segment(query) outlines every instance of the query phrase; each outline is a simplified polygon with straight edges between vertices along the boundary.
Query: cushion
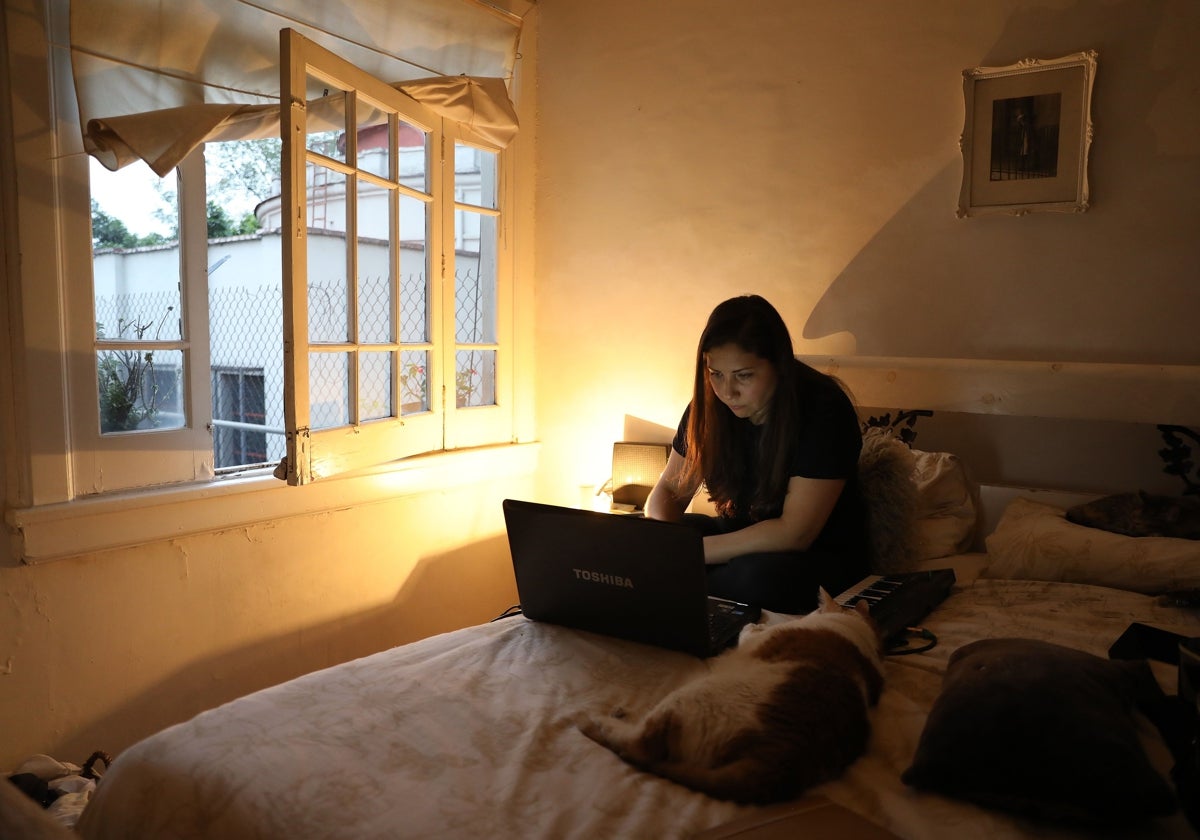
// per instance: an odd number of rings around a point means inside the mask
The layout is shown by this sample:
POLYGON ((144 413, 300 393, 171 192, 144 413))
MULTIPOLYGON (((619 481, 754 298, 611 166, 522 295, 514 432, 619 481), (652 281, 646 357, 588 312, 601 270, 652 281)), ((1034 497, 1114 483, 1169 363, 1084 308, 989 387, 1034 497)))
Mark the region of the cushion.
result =
POLYGON ((1110 661, 1090 654, 1042 641, 1023 639, 988 639, 962 646, 951 655, 940 693, 924 726, 913 762, 901 777, 910 786, 1029 817, 1100 826, 1171 814, 1178 807, 1170 784, 1152 767, 1139 740, 1132 705, 1136 699, 1162 700, 1162 694, 1145 660, 1110 661))
POLYGON ((964 465, 956 455, 945 452, 929 452, 914 450, 914 479, 917 486, 919 499, 916 524, 917 559, 932 559, 962 553, 969 550, 974 541, 978 516, 977 491, 967 475, 964 465))
POLYGON ((1027 579, 1095 584, 1150 594, 1164 594, 1200 588, 1200 541, 1158 537, 1130 537, 1072 523, 1066 520, 1064 509, 1018 496, 1009 503, 995 529, 985 540, 989 561, 981 576, 991 578, 1027 579))
POLYGON ((1200 540, 1200 496, 1176 497, 1139 491, 1107 496, 1087 503, 1076 505, 1066 510, 1066 519, 1074 523, 1134 537, 1165 537, 1200 540))
POLYGON ((914 457, 908 446, 884 428, 868 428, 864 434, 858 469, 859 487, 867 512, 867 524, 872 552, 871 570, 876 573, 891 573, 905 570, 911 566, 916 556, 916 533, 914 529, 918 505, 917 487, 914 481, 914 457))

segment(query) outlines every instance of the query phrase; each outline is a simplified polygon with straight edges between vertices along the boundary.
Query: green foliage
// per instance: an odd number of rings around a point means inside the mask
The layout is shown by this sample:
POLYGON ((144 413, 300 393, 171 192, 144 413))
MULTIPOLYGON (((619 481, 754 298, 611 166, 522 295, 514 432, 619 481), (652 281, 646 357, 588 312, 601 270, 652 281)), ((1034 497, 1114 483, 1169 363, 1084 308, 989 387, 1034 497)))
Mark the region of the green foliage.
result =
MULTIPOLYGON (((158 426, 159 405, 167 395, 161 393, 154 375, 154 351, 137 349, 104 350, 99 354, 97 366, 101 433, 128 431, 158 426)), ((116 337, 143 340, 154 324, 137 319, 130 321, 119 319, 116 337)), ((97 322, 97 338, 106 339, 104 323, 97 322)), ((169 307, 158 323, 157 334, 174 307, 169 307)))
POLYGON ((127 248, 134 247, 139 243, 136 235, 130 232, 121 220, 113 217, 101 210, 97 201, 92 199, 91 204, 93 248, 127 248))
POLYGON ((228 212, 213 200, 208 200, 207 205, 207 235, 209 239, 232 236, 237 234, 237 228, 228 212))
POLYGON ((276 184, 280 175, 281 155, 281 140, 276 137, 256 140, 232 141, 208 144, 205 150, 206 168, 210 175, 208 187, 209 196, 254 196, 260 201, 279 192, 276 184))

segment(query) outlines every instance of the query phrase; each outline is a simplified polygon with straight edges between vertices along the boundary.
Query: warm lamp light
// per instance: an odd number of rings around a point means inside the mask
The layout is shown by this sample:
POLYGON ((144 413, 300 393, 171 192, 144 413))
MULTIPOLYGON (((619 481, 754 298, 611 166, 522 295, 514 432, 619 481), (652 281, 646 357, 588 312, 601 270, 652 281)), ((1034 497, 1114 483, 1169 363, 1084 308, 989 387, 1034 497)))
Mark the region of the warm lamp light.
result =
POLYGON ((670 444, 660 443, 616 442, 613 449, 612 482, 612 507, 619 509, 641 510, 649 494, 665 467, 670 449, 670 444))

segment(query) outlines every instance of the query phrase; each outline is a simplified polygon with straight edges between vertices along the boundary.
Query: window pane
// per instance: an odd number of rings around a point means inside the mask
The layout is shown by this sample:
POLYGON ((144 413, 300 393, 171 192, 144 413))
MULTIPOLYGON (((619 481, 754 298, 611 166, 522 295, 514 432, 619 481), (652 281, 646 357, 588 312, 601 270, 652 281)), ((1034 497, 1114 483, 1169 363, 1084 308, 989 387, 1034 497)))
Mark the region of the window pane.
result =
POLYGON ((347 124, 346 117, 347 110, 346 95, 343 91, 329 89, 326 82, 310 77, 308 81, 307 126, 306 149, 342 162, 346 161, 346 152, 344 138, 347 124))
POLYGON ((398 139, 398 169, 401 183, 413 189, 427 193, 429 189, 428 171, 429 167, 429 135, 420 129, 401 120, 399 124, 398 139))
POLYGON ((427 270, 427 206, 423 201, 407 196, 400 196, 401 229, 400 258, 401 286, 401 341, 405 343, 427 343, 430 339, 429 292, 427 270))
POLYGON ((394 354, 390 352, 362 352, 360 356, 359 415, 361 421, 387 418, 393 416, 392 403, 392 361, 394 354))
POLYGON ((469 247, 464 247, 456 258, 455 286, 456 294, 456 339, 458 343, 496 343, 496 284, 495 217, 471 213, 459 213, 460 219, 465 219, 465 226, 477 232, 469 247))
POLYGON ((495 404, 495 386, 496 354, 494 350, 461 350, 456 353, 456 406, 460 408, 482 406, 495 404))
POLYGON ((161 179, 140 161, 113 173, 91 158, 90 181, 92 204, 93 272, 96 338, 104 340, 135 341, 178 341, 181 337, 181 284, 178 239, 179 219, 175 173, 161 179))
POLYGON ((268 458, 267 448, 268 434, 253 427, 266 427, 266 400, 265 377, 261 370, 239 369, 225 369, 214 367, 212 378, 215 467, 219 469, 263 464, 268 458))
POLYGON ((309 234, 307 238, 309 325, 309 342, 314 343, 345 343, 350 339, 349 302, 350 287, 347 282, 347 261, 345 217, 347 177, 328 168, 308 164, 309 234))
POLYGON ((400 389, 401 414, 413 414, 429 410, 428 367, 428 351, 402 351, 401 356, 400 389))
POLYGON ((281 140, 269 139, 206 144, 204 151, 209 208, 208 299, 214 462, 216 468, 228 470, 278 461, 286 452, 283 422, 282 268, 279 257, 280 198, 279 191, 281 140), (259 426, 261 430, 243 428, 244 424, 259 426))
POLYGON ((390 131, 387 114, 360 100, 358 104, 357 149, 357 167, 385 179, 390 179, 390 131))
POLYGON ((177 350, 154 350, 131 348, 100 351, 96 354, 100 416, 100 430, 102 434, 123 432, 181 428, 184 424, 183 353, 177 350))
MULTIPOLYGON (((459 226, 458 236, 463 244, 456 259, 455 286, 455 306, 456 344, 493 344, 497 342, 496 221, 494 216, 461 211, 456 215, 459 226)), ((456 405, 463 407, 495 404, 495 350, 481 348, 459 349, 456 353, 456 405)))
POLYGON ((369 344, 388 343, 393 340, 393 285, 391 281, 390 212, 391 204, 388 190, 364 181, 358 181, 358 290, 359 342, 369 344))
POLYGON ((310 353, 310 419, 312 429, 326 429, 350 424, 350 357, 348 353, 310 353))
POLYGON ((462 202, 490 209, 497 209, 497 154, 462 144, 455 143, 455 180, 457 199, 462 202))

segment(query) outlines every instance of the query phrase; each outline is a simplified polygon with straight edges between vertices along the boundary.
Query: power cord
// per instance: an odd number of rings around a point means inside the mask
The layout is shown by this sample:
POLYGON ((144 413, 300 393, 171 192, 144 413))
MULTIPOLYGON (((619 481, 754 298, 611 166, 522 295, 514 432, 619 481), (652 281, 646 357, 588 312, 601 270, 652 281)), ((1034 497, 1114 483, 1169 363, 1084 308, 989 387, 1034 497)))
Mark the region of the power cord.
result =
POLYGON ((925 652, 936 646, 938 642, 936 635, 925 628, 917 626, 905 628, 901 641, 893 645, 886 650, 885 655, 892 656, 906 655, 925 652), (913 638, 924 640, 924 644, 917 646, 913 645, 913 638))

